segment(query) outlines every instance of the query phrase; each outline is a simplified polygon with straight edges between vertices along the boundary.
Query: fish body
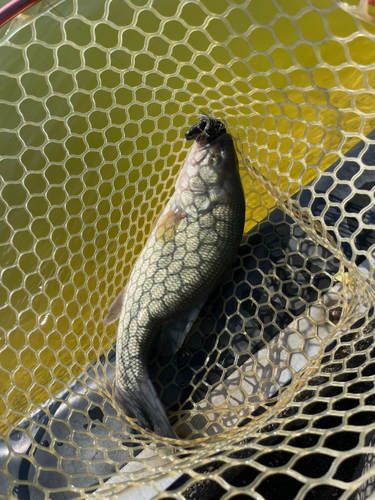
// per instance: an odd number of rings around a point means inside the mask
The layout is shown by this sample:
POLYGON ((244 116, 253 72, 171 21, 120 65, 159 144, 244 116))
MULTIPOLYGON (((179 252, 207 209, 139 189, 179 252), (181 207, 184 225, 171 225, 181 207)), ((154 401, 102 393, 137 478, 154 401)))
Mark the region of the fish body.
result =
POLYGON ((104 321, 106 325, 119 318, 116 352, 116 397, 127 415, 137 419, 140 426, 166 437, 175 437, 163 407, 149 378, 147 367, 151 354, 157 349, 165 355, 172 355, 182 344, 186 335, 211 291, 223 278, 235 256, 243 233, 245 205, 244 195, 238 169, 238 163, 232 136, 221 127, 216 138, 195 127, 189 137, 197 139, 189 152, 176 182, 174 194, 162 212, 143 250, 135 264, 126 286, 112 305, 104 321))

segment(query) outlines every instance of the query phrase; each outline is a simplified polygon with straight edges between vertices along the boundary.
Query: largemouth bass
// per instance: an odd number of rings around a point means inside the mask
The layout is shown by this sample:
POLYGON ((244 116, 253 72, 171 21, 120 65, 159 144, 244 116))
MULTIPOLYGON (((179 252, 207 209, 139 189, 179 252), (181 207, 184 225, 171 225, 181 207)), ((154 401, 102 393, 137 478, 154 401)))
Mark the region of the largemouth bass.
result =
POLYGON ((195 141, 187 156, 176 182, 174 194, 162 212, 143 250, 134 266, 127 284, 112 304, 104 321, 105 326, 119 319, 117 342, 115 392, 118 402, 129 417, 136 418, 140 426, 162 436, 174 438, 175 434, 148 375, 147 365, 152 352, 157 349, 166 356, 172 356, 180 347, 212 289, 222 280, 235 256, 243 233, 245 206, 244 196, 233 139, 221 122, 204 115, 202 119, 185 134, 186 138, 195 141))

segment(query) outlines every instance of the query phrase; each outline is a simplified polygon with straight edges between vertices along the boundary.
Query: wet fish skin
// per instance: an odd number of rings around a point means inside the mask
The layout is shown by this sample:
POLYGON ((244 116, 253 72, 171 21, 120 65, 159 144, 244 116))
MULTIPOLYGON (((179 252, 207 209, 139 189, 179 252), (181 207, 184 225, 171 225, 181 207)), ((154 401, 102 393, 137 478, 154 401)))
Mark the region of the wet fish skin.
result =
POLYGON ((125 413, 129 416, 136 418, 141 427, 152 430, 158 435, 174 438, 175 434, 170 425, 164 409, 149 378, 147 367, 150 356, 157 348, 162 349, 164 354, 172 355, 180 346, 210 292, 219 283, 235 256, 243 233, 245 205, 244 194, 238 170, 238 163, 232 136, 227 133, 223 133, 210 143, 201 134, 190 150, 176 182, 175 192, 162 213, 133 269, 127 285, 112 305, 104 321, 106 325, 120 318, 117 337, 116 396, 125 413))

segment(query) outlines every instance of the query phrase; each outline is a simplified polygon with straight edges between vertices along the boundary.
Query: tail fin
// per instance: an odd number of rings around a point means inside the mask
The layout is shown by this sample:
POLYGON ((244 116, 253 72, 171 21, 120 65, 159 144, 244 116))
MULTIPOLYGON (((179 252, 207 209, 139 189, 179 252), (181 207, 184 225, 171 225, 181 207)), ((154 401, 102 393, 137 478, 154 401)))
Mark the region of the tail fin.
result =
POLYGON ((162 436, 175 439, 176 436, 169 422, 165 411, 149 378, 148 379, 143 381, 133 389, 123 389, 116 384, 115 387, 115 394, 118 402, 127 416, 137 419, 139 425, 146 430, 153 430, 154 433, 162 436))

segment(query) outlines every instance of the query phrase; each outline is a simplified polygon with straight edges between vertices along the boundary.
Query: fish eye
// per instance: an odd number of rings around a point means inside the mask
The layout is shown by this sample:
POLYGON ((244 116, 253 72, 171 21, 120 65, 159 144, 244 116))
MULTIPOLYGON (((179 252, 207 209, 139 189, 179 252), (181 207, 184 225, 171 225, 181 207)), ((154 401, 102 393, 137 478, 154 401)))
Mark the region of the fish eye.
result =
POLYGON ((219 167, 222 162, 223 158, 224 157, 220 154, 216 154, 212 156, 211 157, 209 161, 210 161, 210 166, 217 167, 219 167))

